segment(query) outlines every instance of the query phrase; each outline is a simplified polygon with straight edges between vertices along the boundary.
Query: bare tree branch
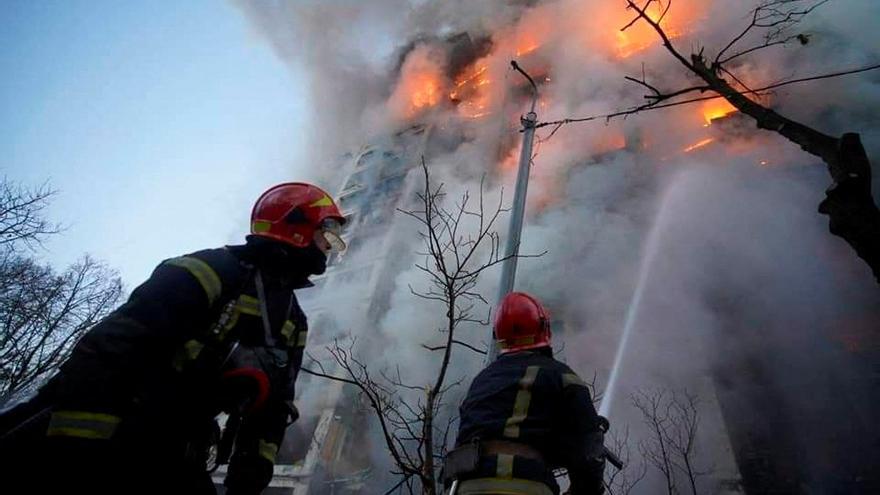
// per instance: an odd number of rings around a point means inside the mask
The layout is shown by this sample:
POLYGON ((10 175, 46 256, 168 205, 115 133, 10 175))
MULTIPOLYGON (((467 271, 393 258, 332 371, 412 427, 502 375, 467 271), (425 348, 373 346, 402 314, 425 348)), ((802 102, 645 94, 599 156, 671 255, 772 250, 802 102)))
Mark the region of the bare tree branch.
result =
POLYGON ((16 250, 19 245, 31 249, 42 244, 42 240, 49 235, 62 231, 60 225, 51 223, 42 216, 51 199, 57 193, 46 184, 33 189, 28 189, 7 179, 3 178, 0 182, 0 247, 12 250, 16 250))
MULTIPOLYGON (((543 122, 536 125, 536 128, 555 126, 553 133, 561 126, 573 123, 586 122, 598 120, 609 120, 619 117, 624 117, 646 111, 663 109, 722 98, 726 96, 719 94, 710 96, 695 98, 659 105, 645 105, 615 112, 578 118, 568 118, 559 120, 543 122)), ((880 69, 880 63, 867 66, 790 80, 763 86, 750 91, 741 92, 743 94, 761 94, 771 90, 790 85, 862 73, 880 69)), ((543 140, 549 140, 549 136, 543 140)))
MULTIPOLYGON (((469 349, 479 354, 486 355, 487 351, 483 349, 480 349, 469 344, 458 340, 453 340, 452 343, 460 345, 469 349)), ((423 344, 422 347, 427 350, 432 351, 445 350, 447 346, 428 346, 423 344)))
POLYGON ((731 40, 716 56, 713 63, 714 66, 721 66, 735 59, 762 49, 784 44, 800 39, 801 34, 785 35, 788 29, 801 22, 804 18, 829 0, 824 0, 805 3, 813 3, 805 8, 799 8, 804 2, 800 0, 766 0, 758 5, 752 12, 752 18, 750 24, 738 35, 731 40), (725 58, 724 55, 747 36, 758 28, 770 29, 763 37, 763 43, 742 50, 725 58))
POLYGON ((327 372, 318 362, 319 371, 302 368, 308 373, 355 386, 377 418, 387 450, 394 465, 391 473, 402 477, 390 491, 405 489, 412 493, 435 495, 439 492, 437 460, 442 458, 448 446, 450 428, 454 421, 452 409, 444 405, 445 394, 460 384, 461 380, 450 382, 449 373, 455 346, 461 346, 480 354, 487 352, 456 337, 456 332, 463 323, 485 323, 489 320, 476 317, 477 305, 488 305, 486 300, 477 290, 478 277, 487 269, 509 258, 499 254, 500 237, 494 229, 501 214, 505 211, 502 194, 493 210, 487 208, 485 202, 485 179, 481 183, 478 197, 465 190, 454 202, 447 197, 444 184, 433 184, 426 162, 422 158, 423 188, 414 196, 417 203, 413 209, 398 209, 404 216, 415 221, 423 245, 417 254, 423 258, 413 266, 426 276, 427 287, 408 287, 412 295, 419 299, 441 305, 444 316, 444 325, 436 330, 444 336, 443 343, 435 346, 421 345, 428 351, 441 353, 437 371, 427 384, 406 383, 399 368, 378 371, 377 379, 355 353, 355 338, 346 345, 336 340, 327 349, 344 376, 340 377, 327 372))
POLYGON ((659 470, 666 481, 668 494, 678 493, 678 475, 683 476, 690 491, 694 495, 698 494, 698 478, 709 473, 711 469, 701 470, 696 467, 697 453, 697 438, 699 431, 699 401, 696 395, 690 393, 686 390, 680 392, 659 389, 651 391, 639 391, 631 397, 633 405, 641 412, 644 423, 649 427, 650 434, 649 438, 640 442, 639 449, 645 460, 659 470))
POLYGON ((0 263, 0 385, 0 403, 19 392, 36 386, 66 359, 78 339, 92 326, 114 309, 122 295, 122 285, 116 273, 87 256, 59 275, 50 267, 41 265, 8 250, 0 263))
POLYGON ((625 467, 621 470, 606 470, 604 484, 609 495, 628 495, 643 480, 647 473, 647 463, 644 457, 634 466, 631 462, 630 435, 628 425, 621 433, 613 431, 606 437, 610 439, 610 445, 609 449, 620 459, 625 467))

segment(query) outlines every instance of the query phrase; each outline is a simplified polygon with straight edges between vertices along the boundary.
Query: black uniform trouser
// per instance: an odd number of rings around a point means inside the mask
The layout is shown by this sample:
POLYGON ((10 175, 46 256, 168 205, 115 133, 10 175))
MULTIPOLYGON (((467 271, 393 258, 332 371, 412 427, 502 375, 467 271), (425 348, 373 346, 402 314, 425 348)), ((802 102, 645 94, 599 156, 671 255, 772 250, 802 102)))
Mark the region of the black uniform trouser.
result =
POLYGON ((164 494, 215 495, 216 491, 210 476, 199 459, 188 459, 186 455, 186 443, 181 440, 162 442, 167 436, 146 433, 139 442, 133 438, 126 441, 55 436, 47 438, 46 431, 49 421, 48 416, 30 422, 0 442, 0 463, 4 472, 3 479, 4 486, 15 487, 6 493, 85 493, 90 495, 119 494, 164 494))
POLYGON ((51 478, 46 480, 51 489, 47 493, 76 493, 98 494, 140 493, 153 495, 165 493, 172 494, 215 495, 216 491, 209 474, 200 466, 172 453, 148 449, 138 451, 136 445, 106 445, 106 440, 70 439, 48 439, 45 443, 48 454, 40 464, 43 472, 53 474, 51 478))

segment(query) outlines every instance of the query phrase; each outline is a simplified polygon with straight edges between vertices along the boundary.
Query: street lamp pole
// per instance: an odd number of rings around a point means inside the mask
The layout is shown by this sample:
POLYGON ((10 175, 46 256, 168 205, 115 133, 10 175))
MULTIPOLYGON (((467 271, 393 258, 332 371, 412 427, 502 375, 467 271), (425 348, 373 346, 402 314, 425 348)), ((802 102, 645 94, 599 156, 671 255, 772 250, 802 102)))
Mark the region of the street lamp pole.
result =
MULTIPOLYGON (((504 296, 513 291, 517 265, 517 257, 519 250, 528 184, 533 142, 537 121, 537 115, 535 111, 538 95, 538 90, 534 81, 515 61, 511 61, 512 68, 522 74, 530 83, 532 90, 532 98, 530 111, 521 119, 523 139, 517 175, 514 198, 512 207, 505 252, 505 260, 502 264, 502 272, 497 301, 501 301, 504 296)), ((487 357, 487 364, 495 360, 498 354, 498 347, 493 336, 487 357)))

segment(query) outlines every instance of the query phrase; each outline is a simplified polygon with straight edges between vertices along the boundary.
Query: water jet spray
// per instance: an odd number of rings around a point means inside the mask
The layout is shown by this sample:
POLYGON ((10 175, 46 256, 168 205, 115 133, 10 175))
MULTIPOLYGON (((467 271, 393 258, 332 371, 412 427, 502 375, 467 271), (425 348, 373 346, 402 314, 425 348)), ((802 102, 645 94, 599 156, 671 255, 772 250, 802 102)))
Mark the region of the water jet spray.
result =
POLYGON ((599 409, 599 415, 608 417, 614 399, 620 372, 633 329, 639 315, 639 310, 647 283, 659 246, 659 241, 662 233, 665 229, 661 228, 665 222, 665 216, 669 207, 672 186, 664 195, 643 249, 641 262, 634 294, 627 311, 621 336, 612 366, 612 370, 599 409))

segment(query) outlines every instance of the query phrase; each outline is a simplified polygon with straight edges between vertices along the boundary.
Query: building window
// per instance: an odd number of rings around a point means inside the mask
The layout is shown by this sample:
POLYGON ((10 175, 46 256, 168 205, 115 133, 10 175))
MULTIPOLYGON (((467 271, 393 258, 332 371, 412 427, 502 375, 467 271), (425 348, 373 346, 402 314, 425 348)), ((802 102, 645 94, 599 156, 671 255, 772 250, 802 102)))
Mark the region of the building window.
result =
POLYGON ((358 221, 359 217, 358 211, 348 211, 343 213, 345 220, 343 227, 343 232, 347 232, 351 231, 358 221))
POLYGON ((365 185, 368 179, 368 170, 360 170, 350 176, 344 188, 344 192, 345 191, 351 190, 361 186, 365 185))
POLYGON ((402 159, 395 154, 386 152, 385 155, 387 155, 385 158, 381 174, 381 178, 386 178, 402 174, 407 170, 402 159))
POLYGON ((338 202, 340 207, 345 210, 353 209, 359 207, 364 197, 365 197, 363 189, 358 189, 349 193, 345 193, 340 197, 338 202))
POLYGON ((356 163, 356 168, 361 168, 369 166, 375 163, 376 159, 378 158, 377 153, 373 150, 369 150, 360 155, 356 163))

